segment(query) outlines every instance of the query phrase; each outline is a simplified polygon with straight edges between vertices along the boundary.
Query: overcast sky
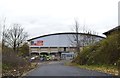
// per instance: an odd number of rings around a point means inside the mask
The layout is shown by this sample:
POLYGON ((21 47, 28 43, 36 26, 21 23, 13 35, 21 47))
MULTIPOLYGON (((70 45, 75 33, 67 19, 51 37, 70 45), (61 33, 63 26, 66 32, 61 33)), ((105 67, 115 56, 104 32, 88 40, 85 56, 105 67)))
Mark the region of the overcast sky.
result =
POLYGON ((45 34, 61 32, 70 32, 73 30, 71 30, 75 23, 74 19, 77 19, 81 28, 85 25, 86 29, 88 30, 92 30, 96 32, 100 35, 104 32, 107 31, 112 28, 116 27, 118 24, 118 1, 120 0, 0 0, 0 21, 4 21, 3 20, 6 16, 6 23, 9 28, 11 23, 18 23, 22 25, 29 34, 30 35, 29 39, 30 38, 38 36, 45 34))

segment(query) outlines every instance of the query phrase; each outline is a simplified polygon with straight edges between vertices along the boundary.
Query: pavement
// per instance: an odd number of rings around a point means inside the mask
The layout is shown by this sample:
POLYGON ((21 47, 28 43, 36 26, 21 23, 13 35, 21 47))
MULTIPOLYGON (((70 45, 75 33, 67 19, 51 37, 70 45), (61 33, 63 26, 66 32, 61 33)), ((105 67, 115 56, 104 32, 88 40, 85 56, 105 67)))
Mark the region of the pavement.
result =
POLYGON ((112 76, 109 74, 103 73, 95 71, 84 69, 73 66, 68 66, 64 65, 65 61, 53 61, 49 62, 39 63, 39 65, 37 66, 38 67, 33 70, 27 73, 26 76, 112 76))

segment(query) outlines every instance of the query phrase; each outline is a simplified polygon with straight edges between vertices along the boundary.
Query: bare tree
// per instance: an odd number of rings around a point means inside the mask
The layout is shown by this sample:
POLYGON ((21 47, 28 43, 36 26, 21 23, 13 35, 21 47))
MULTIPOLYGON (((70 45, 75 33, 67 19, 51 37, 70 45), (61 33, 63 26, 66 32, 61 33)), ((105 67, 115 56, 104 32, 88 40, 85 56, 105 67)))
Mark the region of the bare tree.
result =
POLYGON ((4 46, 4 39, 5 27, 6 18, 4 18, 3 23, 3 25, 1 25, 2 29, 1 31, 3 32, 1 32, 2 36, 2 49, 4 46))
POLYGON ((82 47, 94 44, 96 42, 96 38, 95 35, 98 35, 97 32, 93 31, 94 30, 88 29, 86 27, 84 23, 83 29, 82 29, 84 34, 86 35, 83 36, 82 43, 82 47))
POLYGON ((75 19, 75 24, 73 29, 72 30, 76 33, 72 35, 72 38, 68 36, 68 37, 70 41, 72 46, 74 46, 78 56, 80 53, 80 43, 81 45, 80 40, 80 39, 79 35, 80 37, 79 32, 79 25, 77 21, 75 19))
POLYGON ((74 28, 72 29, 75 32, 75 34, 73 34, 73 39, 70 39, 70 36, 69 39, 71 41, 71 45, 76 47, 76 52, 77 52, 77 55, 80 55, 80 51, 82 50, 80 49, 81 47, 84 48, 84 46, 87 46, 93 44, 95 42, 95 39, 96 39, 94 35, 95 35, 95 32, 94 31, 88 30, 87 28, 85 28, 85 25, 83 26, 83 28, 81 27, 81 30, 83 30, 83 33, 82 34, 80 34, 80 27, 79 24, 77 20, 75 20, 75 25, 74 25, 74 28), (93 34, 94 34, 94 35, 93 34))
POLYGON ((13 24, 13 26, 9 29, 4 30, 3 35, 4 33, 3 37, 3 41, 4 39, 5 44, 12 48, 14 52, 18 52, 18 49, 23 42, 25 41, 28 36, 27 32, 24 32, 24 30, 21 26, 20 24, 13 24))
POLYGON ((76 49, 78 56, 80 53, 80 46, 79 33, 79 25, 77 21, 75 21, 75 33, 76 31, 75 37, 76 45, 76 49))

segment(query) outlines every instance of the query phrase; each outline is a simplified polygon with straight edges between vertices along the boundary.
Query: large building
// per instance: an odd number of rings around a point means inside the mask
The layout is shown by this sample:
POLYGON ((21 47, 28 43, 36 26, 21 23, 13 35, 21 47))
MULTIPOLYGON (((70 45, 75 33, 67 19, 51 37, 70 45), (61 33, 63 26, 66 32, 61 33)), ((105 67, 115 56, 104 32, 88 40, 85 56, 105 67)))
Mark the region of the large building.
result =
MULTIPOLYGON (((50 34, 44 35, 30 39, 28 40, 30 49, 30 54, 37 54, 39 55, 43 53, 50 53, 52 54, 62 52, 75 52, 76 44, 76 37, 75 39, 76 33, 53 33, 55 34, 50 34)), ((93 35, 82 33, 77 33, 78 35, 79 40, 81 48, 82 46, 86 46, 94 43, 99 41, 105 37, 102 37, 97 35, 93 35)))

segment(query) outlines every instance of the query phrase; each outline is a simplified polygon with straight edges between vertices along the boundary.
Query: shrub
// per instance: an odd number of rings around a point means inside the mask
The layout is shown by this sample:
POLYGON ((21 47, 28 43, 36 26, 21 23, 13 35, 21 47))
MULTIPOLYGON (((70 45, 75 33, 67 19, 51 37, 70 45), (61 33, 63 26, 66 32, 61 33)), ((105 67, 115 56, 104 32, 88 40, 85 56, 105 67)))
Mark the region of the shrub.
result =
POLYGON ((16 53, 12 51, 13 50, 7 47, 4 47, 2 54, 2 68, 3 74, 2 72, 3 76, 9 75, 7 76, 12 75, 13 75, 13 73, 15 73, 14 75, 16 74, 16 75, 20 76, 18 74, 23 73, 25 69, 29 67, 30 65, 30 64, 27 60, 22 57, 17 55, 16 53), (16 73, 13 71, 16 70, 17 72, 16 73))
POLYGON ((97 43, 94 45, 84 48, 84 50, 80 53, 82 54, 78 55, 79 58, 75 60, 79 61, 79 64, 86 64, 88 65, 95 64, 99 65, 97 64, 104 65, 102 64, 114 65, 115 62, 116 64, 120 56, 120 33, 113 33, 113 34, 109 36, 105 39, 104 39, 98 43, 97 43))

